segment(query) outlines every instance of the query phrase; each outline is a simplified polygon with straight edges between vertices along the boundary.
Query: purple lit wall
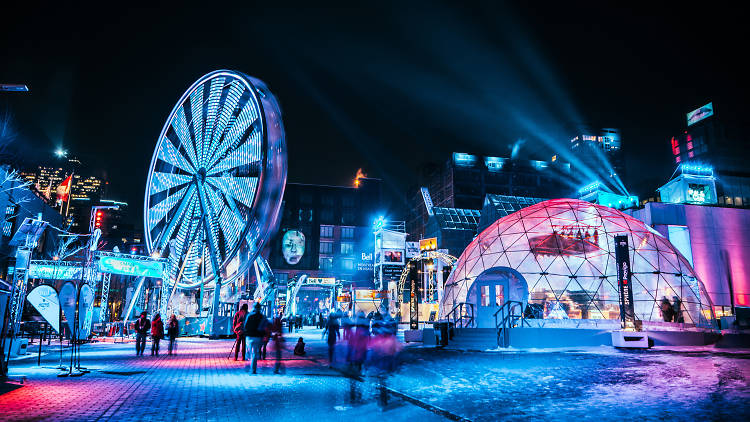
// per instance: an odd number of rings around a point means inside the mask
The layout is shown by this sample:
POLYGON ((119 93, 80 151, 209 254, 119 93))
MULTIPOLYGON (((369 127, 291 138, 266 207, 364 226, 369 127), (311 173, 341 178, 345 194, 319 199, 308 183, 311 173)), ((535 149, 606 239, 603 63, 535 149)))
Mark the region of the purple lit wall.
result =
MULTIPOLYGON (((632 215, 650 225, 665 236, 669 237, 669 226, 685 226, 688 230, 694 268, 712 299, 714 306, 731 306, 730 283, 734 294, 734 304, 738 306, 750 306, 750 220, 750 210, 710 206, 658 203, 647 203, 644 209, 633 211, 632 215)), ((670 239, 680 250, 680 239, 670 239)))

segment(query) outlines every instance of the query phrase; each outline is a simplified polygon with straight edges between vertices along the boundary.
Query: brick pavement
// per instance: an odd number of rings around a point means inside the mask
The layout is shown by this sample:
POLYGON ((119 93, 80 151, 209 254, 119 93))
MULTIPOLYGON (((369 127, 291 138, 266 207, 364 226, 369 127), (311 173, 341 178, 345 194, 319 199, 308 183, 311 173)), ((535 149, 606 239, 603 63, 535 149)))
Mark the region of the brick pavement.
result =
POLYGON ((258 375, 249 374, 245 369, 245 363, 227 359, 233 340, 180 339, 177 356, 167 356, 164 349, 159 357, 148 356, 150 344, 144 357, 135 357, 134 344, 96 343, 82 347, 82 364, 93 372, 76 378, 58 378, 56 368, 59 356, 54 350, 43 357, 41 367, 36 367, 36 357, 11 362, 10 377, 27 376, 25 386, 0 395, 0 420, 16 421, 25 420, 116 420, 120 421, 155 420, 203 421, 251 419, 261 421, 294 420, 299 422, 351 419, 361 421, 387 418, 390 422, 418 418, 422 421, 443 419, 441 417, 397 398, 392 398, 387 408, 379 408, 375 399, 376 392, 371 383, 351 380, 326 367, 325 345, 320 339, 320 330, 309 330, 288 335, 287 348, 291 350, 297 337, 304 336, 308 345, 309 356, 296 360, 288 351, 284 353, 285 374, 273 375, 273 360, 259 361, 258 375))

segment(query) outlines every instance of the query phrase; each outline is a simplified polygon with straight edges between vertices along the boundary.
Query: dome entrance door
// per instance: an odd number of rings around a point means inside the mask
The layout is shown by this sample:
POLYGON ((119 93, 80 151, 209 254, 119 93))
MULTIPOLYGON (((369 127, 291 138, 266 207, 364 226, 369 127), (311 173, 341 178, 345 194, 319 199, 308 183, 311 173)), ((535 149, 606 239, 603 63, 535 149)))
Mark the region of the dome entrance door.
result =
POLYGON ((528 300, 528 289, 526 281, 519 273, 512 269, 504 267, 496 267, 485 271, 475 280, 468 292, 467 299, 475 305, 476 327, 481 328, 495 328, 495 314, 505 302, 509 300, 521 302, 525 306, 528 300))

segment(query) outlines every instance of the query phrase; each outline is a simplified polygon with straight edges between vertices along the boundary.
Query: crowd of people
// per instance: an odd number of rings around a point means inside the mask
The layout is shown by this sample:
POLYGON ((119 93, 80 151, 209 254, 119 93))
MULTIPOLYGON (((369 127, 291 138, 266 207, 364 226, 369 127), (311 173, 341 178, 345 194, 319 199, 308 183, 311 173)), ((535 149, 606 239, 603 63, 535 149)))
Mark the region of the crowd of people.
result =
MULTIPOLYGON (((266 358, 266 347, 270 341, 276 360, 273 373, 278 373, 283 370, 281 356, 284 349, 284 341, 283 327, 287 324, 290 332, 301 329, 305 321, 319 328, 324 328, 322 335, 328 346, 328 364, 359 374, 364 370, 380 372, 389 372, 395 368, 397 353, 402 349, 397 337, 398 324, 395 319, 377 314, 366 315, 362 312, 352 316, 346 315, 338 311, 330 313, 326 318, 319 314, 308 318, 300 316, 284 318, 279 314, 271 321, 262 314, 260 304, 255 304, 253 311, 248 313, 248 307, 245 303, 233 317, 233 328, 236 338, 234 349, 234 359, 251 360, 249 369, 253 374, 257 373, 257 361, 266 358), (246 343, 251 343, 247 351, 246 343)), ((292 352, 296 356, 307 356, 306 345, 303 337, 299 337, 292 352)))
MULTIPOLYGON (((136 343, 136 356, 142 356, 146 347, 146 341, 150 332, 151 337, 151 356, 159 356, 160 342, 165 336, 164 324, 159 313, 155 314, 153 320, 149 320, 146 312, 142 312, 134 324, 136 343)), ((169 337, 168 354, 171 355, 175 352, 176 339, 179 335, 179 323, 175 315, 172 315, 167 325, 167 334, 169 337)))

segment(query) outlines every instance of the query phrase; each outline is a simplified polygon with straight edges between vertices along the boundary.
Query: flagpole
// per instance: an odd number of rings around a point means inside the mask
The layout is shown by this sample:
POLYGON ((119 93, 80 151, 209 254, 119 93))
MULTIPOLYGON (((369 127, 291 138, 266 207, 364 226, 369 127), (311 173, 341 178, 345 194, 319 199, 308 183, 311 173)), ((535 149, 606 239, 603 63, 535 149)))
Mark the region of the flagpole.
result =
POLYGON ((70 178, 70 183, 67 190, 68 190, 67 195, 67 204, 66 209, 65 216, 67 219, 69 212, 69 207, 70 201, 72 198, 71 194, 73 183, 73 177, 74 173, 71 173, 70 178))

